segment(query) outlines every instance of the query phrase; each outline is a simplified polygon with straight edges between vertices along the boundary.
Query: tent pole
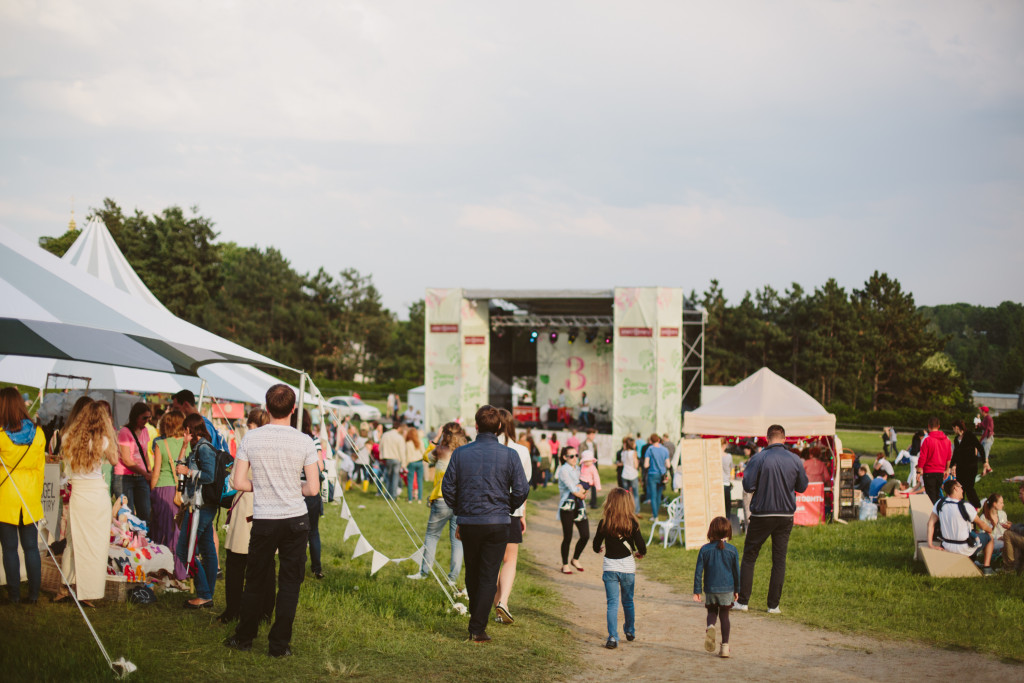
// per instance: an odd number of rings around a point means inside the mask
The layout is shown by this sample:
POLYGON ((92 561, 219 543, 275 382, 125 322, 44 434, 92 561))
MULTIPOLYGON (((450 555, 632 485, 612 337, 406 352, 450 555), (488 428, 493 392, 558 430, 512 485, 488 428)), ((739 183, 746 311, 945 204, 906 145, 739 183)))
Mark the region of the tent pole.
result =
POLYGON ((200 413, 202 412, 202 406, 205 396, 207 384, 204 378, 201 383, 200 394, 198 399, 198 403, 197 408, 200 413))
POLYGON ((304 406, 304 401, 306 380, 307 376, 304 370, 300 372, 299 391, 296 420, 296 427, 300 432, 302 429, 302 422, 304 406))

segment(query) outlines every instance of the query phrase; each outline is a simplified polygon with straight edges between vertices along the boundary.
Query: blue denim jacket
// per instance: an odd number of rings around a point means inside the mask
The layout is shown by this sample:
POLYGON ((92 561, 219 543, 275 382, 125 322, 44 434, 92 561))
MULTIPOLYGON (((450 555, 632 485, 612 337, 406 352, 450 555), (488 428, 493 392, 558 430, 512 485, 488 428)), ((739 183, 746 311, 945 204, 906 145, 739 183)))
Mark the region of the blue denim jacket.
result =
POLYGON ((725 542, 724 548, 718 549, 717 541, 703 545, 699 552, 696 564, 694 580, 694 594, 705 593, 738 593, 740 589, 740 577, 738 557, 738 552, 735 546, 725 542))
POLYGON ((200 485, 213 483, 216 464, 216 452, 210 442, 204 439, 200 439, 196 446, 188 456, 185 463, 191 472, 185 483, 185 490, 189 497, 194 497, 196 489, 200 485))

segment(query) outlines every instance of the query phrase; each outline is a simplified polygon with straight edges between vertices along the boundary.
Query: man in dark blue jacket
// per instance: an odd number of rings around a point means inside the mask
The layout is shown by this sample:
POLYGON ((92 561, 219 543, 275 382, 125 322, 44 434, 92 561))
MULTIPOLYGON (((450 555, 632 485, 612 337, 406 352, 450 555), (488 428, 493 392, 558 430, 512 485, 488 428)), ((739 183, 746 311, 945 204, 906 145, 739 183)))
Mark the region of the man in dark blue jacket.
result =
POLYGON ((762 545, 770 536, 772 540, 772 565, 767 602, 769 614, 781 613, 779 606, 785 575, 787 550, 796 508, 795 492, 803 493, 808 487, 808 479, 800 457, 785 448, 785 431, 781 425, 771 425, 767 432, 768 447, 758 453, 749 460, 743 474, 743 489, 753 495, 750 505, 750 520, 746 535, 742 562, 740 591, 734 607, 740 611, 747 611, 751 592, 755 565, 762 545))
POLYGON ((475 441, 458 448, 453 452, 442 482, 442 494, 446 504, 454 511, 457 519, 457 535, 463 546, 470 614, 469 631, 471 639, 476 642, 488 642, 490 638, 485 631, 496 590, 498 574, 507 543, 512 512, 525 502, 530 489, 516 451, 498 443, 497 436, 502 427, 498 409, 486 404, 478 410, 475 417, 478 434, 475 441))

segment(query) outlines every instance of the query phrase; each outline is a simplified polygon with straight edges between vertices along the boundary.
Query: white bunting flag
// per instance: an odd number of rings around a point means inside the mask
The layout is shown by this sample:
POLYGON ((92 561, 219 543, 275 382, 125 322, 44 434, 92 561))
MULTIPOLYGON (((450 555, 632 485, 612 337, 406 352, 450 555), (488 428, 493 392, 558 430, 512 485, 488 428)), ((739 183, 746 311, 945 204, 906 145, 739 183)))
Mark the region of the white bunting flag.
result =
POLYGON ((413 561, 417 565, 421 565, 422 563, 424 552, 424 547, 421 546, 409 559, 413 561))
POLYGON ((346 529, 343 536, 343 541, 347 541, 351 537, 360 533, 360 531, 354 519, 349 519, 346 529))
POLYGON ((372 547, 363 536, 360 536, 358 540, 352 557, 353 559, 369 552, 374 551, 372 547))
POLYGON ((349 508, 347 504, 347 501, 343 501, 341 511, 341 518, 345 520, 351 520, 352 516, 349 508))
POLYGON ((371 576, 378 571, 390 561, 387 557, 377 551, 373 551, 373 555, 371 565, 371 576))

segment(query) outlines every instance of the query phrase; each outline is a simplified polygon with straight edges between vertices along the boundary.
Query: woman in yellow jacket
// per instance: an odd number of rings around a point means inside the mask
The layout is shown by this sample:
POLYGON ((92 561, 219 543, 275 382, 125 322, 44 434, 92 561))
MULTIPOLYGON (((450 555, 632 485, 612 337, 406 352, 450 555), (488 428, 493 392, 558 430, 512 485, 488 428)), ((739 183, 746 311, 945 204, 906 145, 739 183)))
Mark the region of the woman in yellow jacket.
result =
POLYGON ((35 426, 29 418, 20 394, 13 386, 0 390, 0 459, 4 463, 0 470, 0 543, 10 603, 19 603, 21 570, 18 549, 19 537, 24 556, 29 587, 28 603, 37 603, 41 582, 41 562, 38 546, 38 534, 34 523, 43 519, 42 501, 45 461, 45 440, 41 429, 35 426))

